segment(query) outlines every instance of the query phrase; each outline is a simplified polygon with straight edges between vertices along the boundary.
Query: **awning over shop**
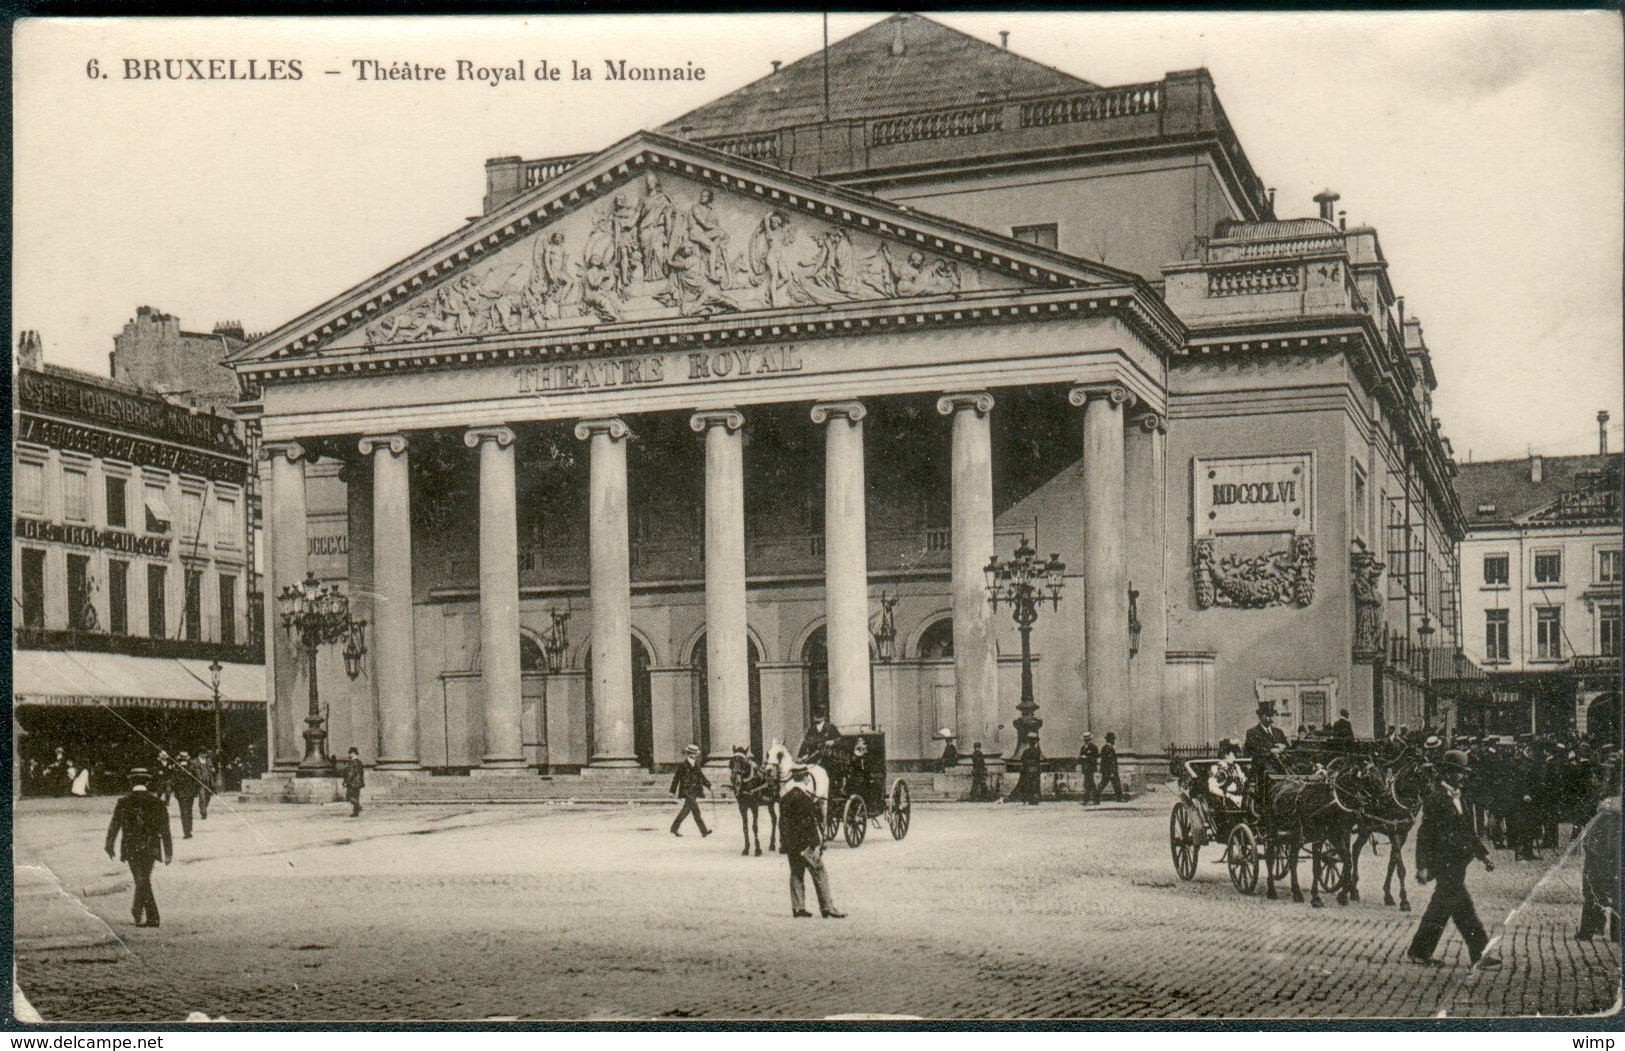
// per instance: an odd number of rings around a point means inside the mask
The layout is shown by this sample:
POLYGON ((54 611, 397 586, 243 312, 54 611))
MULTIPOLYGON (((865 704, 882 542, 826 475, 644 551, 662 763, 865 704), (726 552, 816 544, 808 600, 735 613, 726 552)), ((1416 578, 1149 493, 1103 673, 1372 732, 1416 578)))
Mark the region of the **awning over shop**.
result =
MULTIPOLYGON (((195 659, 154 658, 83 651, 18 650, 13 652, 13 692, 16 706, 103 706, 210 710, 214 707, 209 662, 195 659)), ((264 709, 265 670, 263 665, 223 663, 220 688, 222 707, 229 710, 264 709)))

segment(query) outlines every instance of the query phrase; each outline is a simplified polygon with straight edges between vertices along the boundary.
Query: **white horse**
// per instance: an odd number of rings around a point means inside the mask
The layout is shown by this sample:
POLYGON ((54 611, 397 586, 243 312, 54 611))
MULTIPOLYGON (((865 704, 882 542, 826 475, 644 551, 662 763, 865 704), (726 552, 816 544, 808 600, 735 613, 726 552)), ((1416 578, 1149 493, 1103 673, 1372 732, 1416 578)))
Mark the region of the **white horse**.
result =
MULTIPOLYGON (((779 782, 779 794, 781 799, 791 790, 793 781, 791 770, 796 761, 794 756, 779 739, 774 739, 766 752, 763 769, 776 770, 779 782)), ((808 763, 811 793, 818 805, 821 827, 827 827, 830 783, 828 772, 821 765, 808 763)))

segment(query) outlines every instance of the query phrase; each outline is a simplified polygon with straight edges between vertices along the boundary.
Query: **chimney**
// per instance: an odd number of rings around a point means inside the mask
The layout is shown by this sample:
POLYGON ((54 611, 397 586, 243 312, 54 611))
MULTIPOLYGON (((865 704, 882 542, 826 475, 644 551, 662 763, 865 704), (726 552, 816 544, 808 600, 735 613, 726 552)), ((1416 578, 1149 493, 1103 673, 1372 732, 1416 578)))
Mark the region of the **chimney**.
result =
POLYGON ((905 53, 904 30, 904 18, 901 14, 894 18, 894 35, 890 50, 893 57, 900 57, 905 53))
POLYGON ((1530 480, 1532 484, 1540 484, 1543 480, 1543 456, 1532 454, 1530 458, 1530 480))
POLYGON ((1338 210, 1338 227, 1340 231, 1346 231, 1346 210, 1338 210))
POLYGON ((37 330, 24 330, 20 335, 18 351, 18 361, 19 367, 39 371, 43 366, 43 351, 41 339, 37 330))
POLYGON ((1313 198, 1318 207, 1319 218, 1330 223, 1334 218, 1333 204, 1340 199, 1340 195, 1328 189, 1324 189, 1313 198))
POLYGON ((1001 40, 1001 48, 1008 50, 1008 40, 1011 32, 1007 30, 1001 30, 999 33, 1001 40))
POLYGON ((1599 455, 1607 455, 1607 424, 1610 418, 1610 414, 1605 409, 1597 413, 1599 444, 1599 455))
POLYGON ((782 64, 782 60, 771 60, 772 72, 774 73, 778 73, 782 64))

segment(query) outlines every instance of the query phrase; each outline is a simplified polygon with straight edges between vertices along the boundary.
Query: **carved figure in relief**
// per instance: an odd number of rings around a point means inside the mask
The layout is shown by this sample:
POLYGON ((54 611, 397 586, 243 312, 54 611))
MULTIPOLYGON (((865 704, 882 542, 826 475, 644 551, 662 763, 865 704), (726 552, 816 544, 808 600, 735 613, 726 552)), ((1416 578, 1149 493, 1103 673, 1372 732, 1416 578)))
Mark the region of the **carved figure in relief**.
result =
POLYGON ((637 235, 638 210, 625 193, 614 196, 611 209, 617 292, 622 293, 633 284, 634 274, 642 272, 643 263, 637 235))
POLYGON ((673 232, 678 216, 676 205, 660 186, 659 176, 650 171, 645 178, 645 193, 640 205, 637 222, 638 238, 644 281, 664 280, 673 245, 673 232))
POLYGON ((709 278, 724 287, 731 287, 731 270, 727 258, 728 234, 721 226, 713 206, 713 193, 709 188, 701 189, 696 203, 689 209, 685 232, 686 240, 704 260, 709 278))
POLYGON ((816 279, 827 258, 824 244, 816 239, 800 240, 796 228, 782 211, 774 210, 761 221, 751 240, 749 258, 753 284, 764 288, 768 307, 838 303, 850 298, 830 287, 826 280, 816 279))
POLYGON ((522 296, 522 312, 524 319, 534 327, 541 327, 546 320, 565 317, 564 303, 573 295, 576 284, 573 266, 568 256, 564 231, 555 230, 545 237, 537 237, 534 242, 531 274, 522 296))
POLYGON ((911 250, 902 266, 896 263, 889 245, 882 243, 879 252, 887 277, 885 281, 886 295, 914 296, 953 293, 959 289, 959 276, 957 266, 952 260, 930 259, 920 250, 911 250))
POLYGON ((1364 545, 1356 541, 1351 556, 1351 586, 1355 603, 1356 618, 1354 648, 1357 656, 1376 656, 1382 651, 1384 644, 1382 613, 1385 601, 1378 583, 1386 565, 1377 560, 1373 553, 1365 549, 1364 545))
POLYGON ((1218 606, 1258 609, 1276 605, 1307 606, 1313 599, 1314 547, 1312 537, 1295 537, 1289 550, 1268 552, 1257 556, 1245 557, 1233 553, 1216 562, 1213 539, 1196 540, 1193 552, 1197 605, 1202 609, 1218 606))
POLYGON ((592 231, 588 238, 583 259, 581 300, 585 309, 604 321, 619 321, 623 315, 620 303, 620 286, 618 276, 619 245, 614 232, 612 214, 603 211, 595 220, 592 231))
POLYGON ((669 306, 675 306, 682 316, 705 316, 713 313, 739 311, 747 308, 710 275, 707 262, 693 242, 689 241, 678 245, 668 264, 668 291, 655 298, 669 306))
POLYGON ((823 289, 848 299, 861 298, 868 294, 860 272, 860 264, 848 233, 844 228, 834 227, 822 235, 815 235, 813 239, 819 243, 822 254, 815 269, 813 281, 823 289))

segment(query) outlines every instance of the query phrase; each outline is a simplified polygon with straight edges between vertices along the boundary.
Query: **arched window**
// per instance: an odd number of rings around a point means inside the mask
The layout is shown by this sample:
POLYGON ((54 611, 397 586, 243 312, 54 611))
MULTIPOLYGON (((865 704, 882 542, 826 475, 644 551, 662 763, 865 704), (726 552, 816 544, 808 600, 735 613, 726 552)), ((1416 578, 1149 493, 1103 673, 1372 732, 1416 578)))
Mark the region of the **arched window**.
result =
MULTIPOLYGON (((646 647, 637 636, 631 635, 634 754, 639 765, 647 769, 653 769, 652 691, 651 658, 646 647)), ((599 754, 596 736, 591 649, 587 647, 583 664, 585 676, 585 717, 589 756, 599 754)))
MULTIPOLYGON (((690 656, 693 685, 692 717, 693 721, 693 738, 707 757, 713 755, 710 729, 707 635, 702 634, 695 643, 690 656)), ((754 640, 747 636, 747 643, 750 737, 749 745, 754 756, 761 758, 764 754, 763 728, 760 675, 758 667, 759 654, 754 640)), ((736 742, 719 742, 720 750, 730 750, 736 742)))
POLYGON ((521 673, 537 673, 546 671, 545 656, 541 647, 531 636, 522 633, 520 637, 521 649, 521 673))
POLYGON ((810 725, 814 718, 821 716, 829 718, 829 669, 825 627, 821 626, 809 635, 802 648, 801 661, 804 666, 804 702, 803 725, 810 725))
POLYGON ((917 658, 923 660, 951 659, 954 655, 953 624, 951 617, 945 617, 936 621, 926 628, 920 637, 917 646, 917 658))

